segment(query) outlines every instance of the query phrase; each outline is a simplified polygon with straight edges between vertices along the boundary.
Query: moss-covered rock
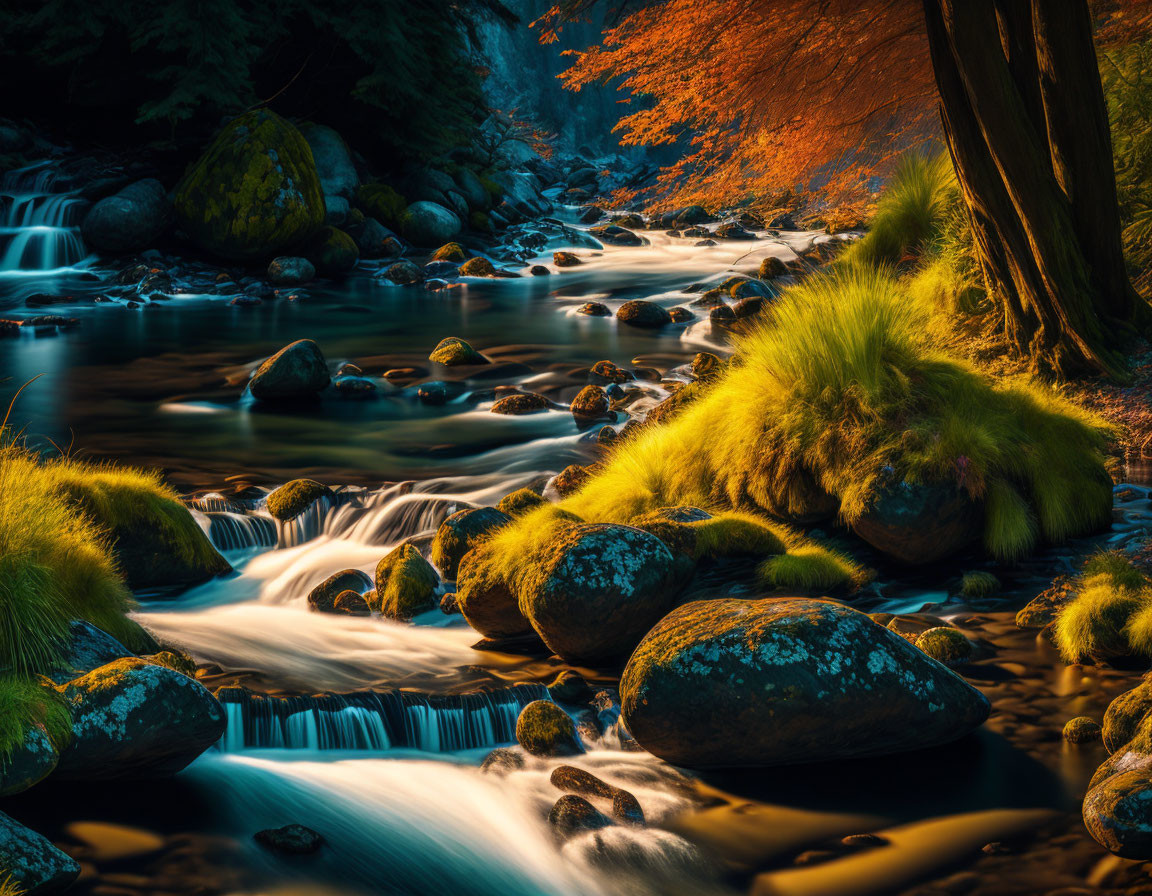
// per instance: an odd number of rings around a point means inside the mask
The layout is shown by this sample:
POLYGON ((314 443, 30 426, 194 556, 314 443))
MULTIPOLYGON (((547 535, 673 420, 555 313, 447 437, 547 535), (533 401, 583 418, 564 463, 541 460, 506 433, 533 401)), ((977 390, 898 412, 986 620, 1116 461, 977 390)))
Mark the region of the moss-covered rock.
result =
POLYGON ((547 500, 538 493, 529 488, 521 488, 507 495, 496 505, 498 510, 512 517, 516 517, 547 503, 547 500))
POLYGON ((631 326, 642 328, 654 329, 662 327, 670 323, 671 319, 667 311, 657 303, 645 300, 631 300, 621 305, 616 314, 618 320, 631 326))
POLYGON ((190 655, 182 651, 167 649, 141 658, 151 663, 165 667, 193 679, 196 678, 197 665, 190 655))
POLYGON ((406 620, 434 608, 437 604, 435 593, 439 585, 439 578, 434 569, 412 544, 403 544, 393 550, 379 561, 375 571, 375 587, 378 603, 376 608, 382 615, 399 620, 406 620))
POLYGON ((227 124, 187 173, 175 191, 175 210, 179 226, 191 240, 206 250, 226 258, 248 260, 271 256, 308 238, 322 226, 325 214, 324 198, 311 150, 304 138, 292 124, 265 108, 245 113, 227 124))
POLYGON ((87 780, 171 775, 183 768, 218 740, 226 726, 224 709, 206 689, 188 676, 140 658, 126 658, 107 664, 61 687, 73 716, 73 738, 62 754, 54 776, 60 778, 87 780))
POLYGON ((359 260, 359 251, 355 241, 344 231, 332 226, 324 226, 317 234, 310 238, 304 251, 305 256, 309 259, 321 275, 332 277, 346 274, 355 268, 359 260))
POLYGON ((471 627, 487 638, 502 639, 523 635, 532 631, 531 625, 520 610, 517 597, 513 594, 496 556, 489 546, 481 544, 465 554, 458 567, 456 581, 457 606, 471 627))
POLYGON ((605 419, 609 414, 609 403, 606 393, 601 386, 593 384, 584 387, 573 399, 570 405, 571 412, 578 422, 588 422, 605 419))
POLYGON ((1115 753, 1134 740, 1141 729, 1148 729, 1152 720, 1152 680, 1142 680, 1137 686, 1113 699, 1105 712, 1102 728, 1102 733, 1105 746, 1110 753, 1115 753))
POLYGON ((310 609, 319 612, 339 612, 335 606, 338 598, 349 590, 361 595, 373 586, 373 579, 359 569, 349 568, 335 573, 314 587, 306 598, 310 609))
POLYGON ((692 375, 698 380, 706 380, 711 379, 719 375, 725 367, 725 362, 712 352, 699 352, 693 359, 691 366, 692 375))
POLYGON ((476 256, 471 258, 461 265, 459 272, 461 276, 472 277, 495 277, 497 272, 495 268, 490 260, 481 256, 476 256))
POLYGON ((595 363, 590 369, 588 379, 589 383, 602 386, 612 384, 620 384, 631 381, 634 377, 631 373, 608 360, 602 360, 595 363))
POLYGON ((294 519, 310 507, 318 500, 324 499, 330 503, 334 500, 334 495, 330 487, 309 479, 297 479, 284 484, 267 496, 266 508, 271 516, 277 520, 288 521, 294 519))
POLYGON ((571 252, 565 251, 557 251, 553 253, 553 262, 555 266, 562 268, 566 268, 578 266, 582 264, 582 260, 578 256, 571 252))
POLYGON ((646 749, 673 764, 694 767, 780 765, 886 754, 938 745, 959 738, 984 722, 990 707, 986 698, 960 678, 857 611, 829 601, 724 599, 684 604, 665 617, 648 633, 627 662, 620 686, 624 720, 633 737, 646 749))
POLYGON ((310 281, 316 276, 316 266, 306 258, 291 256, 279 256, 270 262, 267 271, 268 280, 274 285, 281 286, 296 286, 310 281))
POLYGON ((516 740, 530 754, 544 757, 576 755, 583 752, 572 720, 565 711, 550 700, 537 700, 526 705, 521 711, 516 724, 516 740))
POLYGON ((490 411, 497 414, 516 416, 531 414, 546 411, 550 408, 550 403, 547 398, 536 393, 516 393, 504 397, 496 401, 490 411))
POLYGON ((605 524, 569 524, 557 527, 542 546, 521 560, 524 567, 518 578, 516 591, 520 610, 550 649, 570 663, 596 663, 626 657, 648 629, 672 607, 679 591, 672 554, 660 538, 634 527, 605 524))
POLYGON ((391 187, 385 184, 375 183, 361 185, 355 194, 355 203, 366 214, 392 230, 399 229, 401 218, 408 204, 404 197, 391 187))
POLYGON ((430 554, 431 561, 447 579, 456 579, 459 563, 469 551, 490 537, 498 530, 511 522, 511 517, 493 507, 460 510, 444 520, 438 528, 432 543, 430 554))
POLYGON ((1063 739, 1071 743, 1078 744, 1096 742, 1100 740, 1102 730, 1100 724, 1090 718, 1081 716, 1069 720, 1065 725, 1062 732, 1063 739))
POLYGON ((763 280, 768 280, 775 279, 786 274, 788 271, 786 264, 779 258, 774 256, 768 256, 761 261, 758 271, 758 277, 763 280))
POLYGON ((465 341, 456 337, 449 337, 441 340, 429 356, 429 360, 448 366, 473 366, 491 363, 488 359, 465 341))
POLYGON ((370 616, 371 608, 366 595, 350 589, 339 593, 333 603, 332 608, 335 613, 352 616, 370 616))
POLYGON ((313 340, 303 339, 289 344, 264 361, 252 375, 248 387, 253 397, 261 401, 292 401, 313 398, 329 385, 331 379, 326 360, 319 347, 313 340))
POLYGON ((461 244, 457 242, 450 242, 443 245, 432 254, 430 261, 444 261, 456 263, 464 263, 469 257, 461 244))
POLYGON ((918 636, 915 643, 917 648, 937 661, 949 666, 961 665, 970 661, 974 654, 973 643, 958 630, 947 626, 939 626, 925 631, 918 636))
POLYGON ((576 493, 589 479, 591 475, 591 470, 588 466, 573 464, 566 467, 551 480, 551 485, 562 499, 576 493))

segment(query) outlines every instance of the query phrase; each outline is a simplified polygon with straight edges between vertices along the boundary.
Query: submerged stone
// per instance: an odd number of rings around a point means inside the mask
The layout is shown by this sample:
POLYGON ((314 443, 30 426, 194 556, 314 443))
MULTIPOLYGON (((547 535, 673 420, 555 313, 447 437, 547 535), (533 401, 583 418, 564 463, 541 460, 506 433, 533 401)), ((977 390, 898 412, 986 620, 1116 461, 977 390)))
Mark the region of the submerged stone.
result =
POLYGON ((829 601, 725 599, 684 604, 665 617, 645 636, 626 666, 620 685, 624 720, 631 734, 645 749, 674 764, 695 767, 782 765, 888 754, 940 745, 959 738, 979 726, 989 714, 989 701, 964 680, 857 611, 829 601))

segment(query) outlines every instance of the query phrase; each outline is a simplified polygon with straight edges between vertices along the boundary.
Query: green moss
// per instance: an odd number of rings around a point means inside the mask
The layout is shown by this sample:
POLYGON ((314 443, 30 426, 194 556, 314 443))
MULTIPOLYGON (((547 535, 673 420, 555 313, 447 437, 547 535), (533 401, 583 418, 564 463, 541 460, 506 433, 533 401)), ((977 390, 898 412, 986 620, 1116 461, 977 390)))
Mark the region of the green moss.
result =
POLYGON ((496 275, 496 270, 491 261, 481 256, 477 256, 470 259, 460 266, 459 272, 462 276, 479 277, 492 277, 496 275))
POLYGON ((164 650, 154 654, 141 657, 151 663, 170 669, 195 680, 197 668, 195 661, 187 654, 181 651, 169 650, 164 650))
POLYGON ((973 644, 959 631, 951 627, 941 626, 926 630, 916 639, 915 646, 927 655, 946 665, 958 665, 969 661, 974 653, 973 644))
POLYGON ((748 513, 726 512, 710 519, 688 523, 696 535, 696 557, 701 558, 714 558, 724 556, 744 556, 762 557, 778 555, 786 551, 785 537, 780 526, 748 513))
POLYGON ((528 488, 522 488, 505 496, 497 505, 497 509, 513 517, 519 516, 531 510, 548 503, 541 495, 528 488))
POLYGON ((444 261, 456 263, 463 263, 468 257, 465 250, 461 244, 457 242, 449 242, 436 250, 431 257, 430 261, 444 261))
POLYGON ((511 522, 510 517, 497 509, 490 507, 460 510, 443 521, 438 528, 430 548, 430 559, 446 578, 455 579, 460 561, 469 551, 491 538, 494 534, 511 522))
POLYGON ((818 544, 801 542, 789 547, 787 553, 769 558, 757 570, 758 579, 767 586, 779 589, 792 589, 811 592, 816 591, 853 589, 866 580, 867 573, 847 556, 818 544))
POLYGON ((406 199, 391 187, 385 184, 365 184, 358 188, 355 197, 355 202, 364 213, 374 218, 386 227, 394 231, 399 229, 401 217, 408 205, 406 199))
POLYGON ((323 223, 325 210, 323 195, 310 148, 295 126, 263 107, 243 114, 225 126, 178 185, 173 203, 181 229, 198 245, 222 257, 246 260, 268 257, 311 236, 323 223))
POLYGON ((1064 739, 1070 743, 1076 744, 1098 742, 1101 738, 1101 725, 1091 718, 1082 716, 1069 720, 1064 727, 1062 733, 1064 739))
POLYGON ((10 760, 14 751, 23 744, 29 728, 36 726, 41 727, 56 750, 63 749, 70 742, 72 731, 71 714, 63 695, 48 682, 34 678, 27 678, 4 674, 0 676, 0 768, 10 760))
POLYGON ((338 228, 330 226, 324 226, 308 242, 303 254, 314 264, 317 271, 323 276, 334 276, 346 273, 354 269, 359 259, 359 251, 352 237, 338 228))
POLYGON ((447 366, 463 366, 489 364, 489 360, 465 341, 456 337, 448 337, 440 341, 429 356, 429 360, 447 366))
POLYGON ((272 517, 283 522, 294 519, 310 507, 319 499, 326 498, 331 501, 333 497, 332 490, 327 486, 310 479, 297 479, 284 484, 267 496, 266 508, 272 517))
POLYGON ((382 558, 375 571, 375 604, 369 607, 390 618, 405 620, 435 607, 435 592, 439 584, 439 578, 435 571, 412 544, 402 544, 382 558))
POLYGON ((583 752, 576 735, 574 723, 564 710, 550 700, 538 700, 527 704, 520 713, 516 725, 516 739, 525 750, 534 755, 547 757, 571 755, 583 752))
POLYGON ((960 593, 967 598, 982 598, 990 596, 1000 590, 1001 585, 996 575, 983 571, 971 571, 963 574, 961 582, 960 593))

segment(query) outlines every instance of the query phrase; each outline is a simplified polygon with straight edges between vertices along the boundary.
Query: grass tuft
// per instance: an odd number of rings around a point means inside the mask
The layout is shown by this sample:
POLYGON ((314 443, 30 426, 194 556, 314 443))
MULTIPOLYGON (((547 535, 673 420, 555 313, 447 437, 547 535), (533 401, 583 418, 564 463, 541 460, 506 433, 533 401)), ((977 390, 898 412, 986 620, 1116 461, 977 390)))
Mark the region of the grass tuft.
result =
POLYGON ((963 574, 961 582, 960 593, 966 598, 984 598, 996 593, 1002 587, 999 579, 993 574, 983 571, 974 571, 963 574))
POLYGON ((789 548, 788 552, 768 559, 757 570, 758 580, 763 584, 776 588, 809 591, 821 591, 850 588, 862 584, 865 575, 857 564, 843 554, 814 543, 805 543, 789 548))
POLYGON ((69 743, 72 731, 72 721, 67 702, 59 691, 50 685, 33 678, 25 678, 8 675, 0 675, 0 770, 11 759, 13 752, 23 743, 27 730, 34 725, 42 727, 50 742, 59 750, 69 743))

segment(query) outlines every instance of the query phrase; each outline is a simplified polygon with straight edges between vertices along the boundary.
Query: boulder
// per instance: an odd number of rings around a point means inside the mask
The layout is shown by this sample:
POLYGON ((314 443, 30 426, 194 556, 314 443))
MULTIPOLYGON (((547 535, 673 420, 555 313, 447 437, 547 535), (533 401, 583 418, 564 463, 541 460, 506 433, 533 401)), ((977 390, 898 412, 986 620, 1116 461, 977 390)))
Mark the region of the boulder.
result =
POLYGON ((394 234, 373 217, 367 217, 352 235, 360 257, 369 260, 392 258, 400 253, 401 248, 394 234))
POLYGON ((308 123, 301 126, 300 130, 310 149, 324 195, 351 199, 359 187, 359 178, 347 146, 341 136, 332 128, 318 124, 308 123))
POLYGON ((427 201, 418 201, 409 206, 401 215, 399 221, 401 233, 415 246, 424 247, 438 246, 452 241, 462 230, 462 223, 456 213, 435 202, 427 201))
POLYGON ((1083 803, 1083 815, 1085 826, 1094 839, 1115 854, 1124 858, 1147 861, 1152 857, 1152 757, 1142 754, 1129 759, 1130 767, 1110 775, 1090 788, 1083 803))
POLYGON ((59 778, 88 780, 127 777, 158 777, 177 773, 218 740, 226 727, 225 714, 220 704, 201 684, 183 674, 139 658, 125 658, 106 664, 60 687, 74 718, 72 740, 62 753, 54 776, 59 778))
POLYGON ((600 830, 613 824, 612 820, 600 812, 584 797, 568 794, 559 798, 549 813, 548 819, 550 824, 561 838, 567 838, 585 832, 600 830))
POLYGON ((499 640, 523 635, 532 632, 531 625, 520 610, 518 601, 505 578, 495 568, 496 555, 488 546, 481 544, 465 554, 459 563, 456 578, 456 598, 458 609, 472 628, 485 637, 499 640))
POLYGON ((428 360, 448 366, 463 366, 484 365, 490 363, 488 359, 465 341, 456 337, 449 337, 440 341, 430 355, 428 360))
POLYGON ((85 243, 92 248, 113 253, 135 252, 147 249, 162 235, 171 218, 171 204, 163 185, 157 180, 150 178, 133 183, 118 192, 95 203, 86 215, 81 228, 85 243))
POLYGON ((492 277, 496 276, 496 270, 491 261, 481 256, 477 256, 468 260, 459 267, 459 275, 469 277, 492 277))
POLYGON ((269 850, 290 855, 305 855, 317 852, 325 843, 323 836, 311 829, 299 824, 294 823, 279 828, 262 830, 256 833, 253 838, 259 844, 269 850))
POLYGON ((308 238, 322 226, 325 215, 324 196, 309 144, 292 124, 264 107, 245 113, 227 124, 183 178, 175 193, 175 212, 180 227, 191 240, 204 249, 227 259, 248 260, 271 256, 308 238))
POLYGON ((915 642, 915 646, 927 655, 947 666, 962 665, 971 661, 976 651, 972 642, 957 629, 945 626, 937 626, 920 633, 915 642))
POLYGON ((601 360, 593 365, 590 370, 588 379, 589 383, 598 385, 621 384, 633 380, 633 374, 608 360, 601 360))
POLYGON ((271 261, 266 272, 270 283, 279 286, 295 286, 308 282, 316 276, 316 267, 307 258, 292 256, 279 256, 271 261))
POLYGON ((775 256, 768 256, 761 261, 758 270, 758 277, 763 280, 768 280, 775 279, 788 273, 787 265, 779 258, 775 256))
POLYGON ((1098 743, 1101 739, 1102 730, 1100 724, 1088 717, 1081 716, 1069 720, 1065 725, 1062 731, 1062 735, 1065 741, 1075 744, 1090 743, 1098 743))
POLYGON ((465 262, 468 258, 466 251, 460 243, 456 242, 450 242, 443 245, 432 254, 430 261, 452 262, 457 264, 465 262))
POLYGON ((307 242, 304 252, 320 274, 331 277, 346 274, 355 268, 359 260, 359 251, 355 242, 347 233, 335 227, 325 226, 307 242))
POLYGON ((22 741, 14 746, 4 762, 0 764, 0 797, 7 796, 22 792, 38 783, 54 771, 59 761, 59 751, 50 739, 45 729, 39 725, 32 725, 26 729, 22 741))
POLYGON ((516 740, 529 754, 545 757, 574 755, 584 752, 577 735, 574 722, 565 711, 550 700, 537 700, 527 704, 521 711, 516 722, 516 740))
POLYGON ((317 501, 322 499, 331 503, 335 495, 329 487, 311 479, 296 479, 284 484, 269 494, 266 500, 266 509, 273 518, 285 522, 294 519, 307 510, 317 501))
POLYGON ((603 243, 617 246, 636 247, 644 245, 644 239, 637 234, 620 226, 610 224, 593 227, 589 230, 590 234, 603 243))
POLYGON ((623 304, 618 310, 616 316, 618 320, 629 325, 642 328, 660 328, 671 322, 670 313, 657 303, 645 300, 631 300, 623 304))
POLYGON ((266 360, 258 367, 249 382, 249 390, 253 397, 262 401, 288 401, 313 398, 330 384, 330 376, 326 360, 317 344, 312 339, 302 339, 288 345, 266 360))
POLYGON ((609 403, 606 393, 601 386, 593 384, 584 387, 575 397, 570 404, 571 412, 578 423, 585 423, 606 418, 609 414, 609 403))
POLYGON ((350 589, 339 593, 332 604, 332 612, 339 614, 362 617, 371 615, 371 607, 366 596, 350 589))
POLYGON ((927 657, 905 640, 849 607, 829 601, 797 599, 722 599, 684 604, 665 617, 644 638, 627 663, 620 684, 624 721, 633 737, 649 751, 671 763, 689 767, 772 766, 890 754, 940 745, 958 739, 982 724, 990 710, 988 699, 949 669, 927 657))
POLYGON ((602 303, 595 302, 583 303, 577 310, 577 313, 595 317, 604 317, 611 316, 612 312, 608 307, 602 303))
POLYGON ((490 411, 497 414, 517 416, 531 414, 546 411, 550 408, 550 403, 547 398, 536 393, 514 393, 496 401, 490 411))
POLYGON ((409 285, 418 283, 424 279, 424 274, 421 268, 413 262, 408 260, 401 260, 388 267, 384 275, 388 280, 401 285, 409 285))
POLYGON ((638 528, 607 524, 571 524, 559 528, 537 554, 524 557, 522 562, 532 568, 518 591, 519 608, 548 647, 567 662, 593 664, 626 657, 647 631, 673 606, 679 589, 673 579, 674 566, 672 554, 659 538, 638 528))
POLYGON ((881 485, 871 509, 851 524, 854 533, 880 551, 906 564, 919 565, 933 562, 956 553, 969 545, 979 537, 983 520, 980 506, 953 483, 912 483, 891 480, 881 485))
POLYGON ((511 517, 493 507, 460 510, 443 521, 437 530, 431 546, 430 558, 446 579, 456 579, 460 562, 469 551, 511 522, 511 517))
POLYGON ((63 684, 82 674, 119 659, 134 656, 134 653, 109 634, 83 620, 73 620, 70 624, 68 640, 61 665, 48 676, 57 684, 63 684))
POLYGON ((578 256, 573 253, 565 251, 557 251, 553 253, 553 263, 558 267, 565 268, 578 266, 582 264, 582 260, 578 256))
POLYGON ((591 476, 591 472, 587 466, 572 464, 566 467, 551 480, 550 484, 559 497, 566 498, 580 490, 591 476))
POLYGON ((476 174, 470 169, 460 167, 451 175, 455 183, 456 190, 465 200, 470 210, 481 212, 487 210, 491 205, 491 198, 489 192, 476 174))
POLYGON ((1142 680, 1136 687, 1116 697, 1109 705, 1105 713, 1102 726, 1104 744, 1110 753, 1115 753, 1133 740, 1152 718, 1152 680, 1142 680))
POLYGON ((497 509, 513 517, 521 515, 548 503, 539 493, 529 488, 525 487, 508 494, 498 502, 497 509))
POLYGON ((361 570, 350 568, 335 573, 313 588, 306 599, 310 610, 322 612, 339 612, 334 604, 347 590, 362 595, 373 587, 373 579, 361 570))
POLYGON ((78 863, 53 845, 44 837, 21 825, 4 813, 0 813, 0 866, 6 877, 10 877, 10 892, 27 896, 46 896, 66 889, 79 877, 80 867, 78 863))
POLYGON ((391 551, 380 560, 375 571, 376 608, 383 616, 404 621, 436 607, 436 591, 439 586, 439 577, 435 570, 412 544, 402 544, 391 551))

